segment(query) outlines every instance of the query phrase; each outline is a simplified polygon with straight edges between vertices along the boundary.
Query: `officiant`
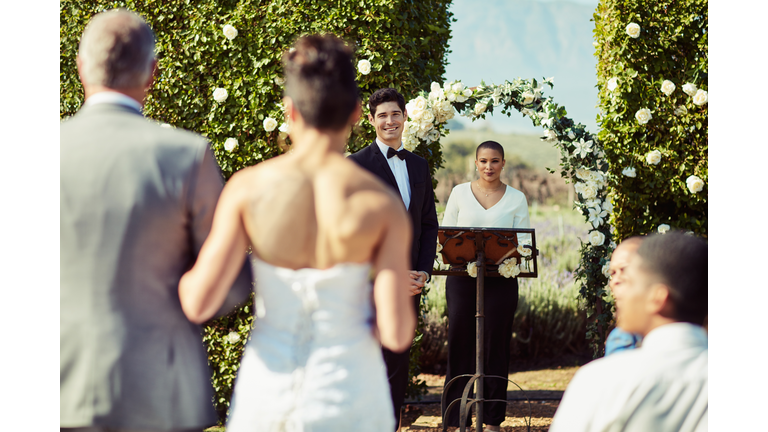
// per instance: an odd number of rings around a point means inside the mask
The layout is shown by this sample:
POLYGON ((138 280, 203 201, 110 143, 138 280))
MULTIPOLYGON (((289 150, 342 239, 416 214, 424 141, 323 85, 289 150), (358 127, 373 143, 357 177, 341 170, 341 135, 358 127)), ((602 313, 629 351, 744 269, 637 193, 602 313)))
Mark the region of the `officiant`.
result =
MULTIPOLYGON (((416 312, 420 310, 419 306, 422 289, 431 276, 435 256, 438 226, 431 175, 427 161, 421 157, 405 150, 401 140, 407 115, 404 96, 392 87, 376 90, 369 98, 369 112, 368 119, 375 129, 377 137, 370 145, 348 157, 392 187, 393 192, 400 196, 411 220, 413 237, 411 251, 411 284, 410 288, 416 312)), ((383 347, 382 352, 386 366, 397 427, 408 381, 410 349, 402 353, 395 353, 383 347)))
MULTIPOLYGON (((475 163, 479 179, 455 186, 449 196, 441 226, 501 228, 530 228, 527 200, 524 194, 501 181, 501 176, 505 163, 503 146, 494 141, 486 141, 477 146, 475 163)), ((449 383, 456 376, 475 373, 475 336, 476 326, 475 313, 476 279, 469 276, 446 276, 446 297, 448 313, 448 362, 445 383, 449 383)), ((518 301, 518 283, 516 278, 494 277, 486 275, 484 281, 485 299, 484 354, 484 370, 487 375, 508 376, 509 356, 513 319, 518 301)), ((506 404, 501 402, 484 402, 483 407, 483 419, 489 431, 500 431, 500 424, 505 420, 506 404)), ((496 379, 484 379, 484 399, 506 399, 507 381, 496 379)), ((448 389, 447 400, 460 399, 469 378, 461 378, 448 389)), ((452 409, 446 421, 448 426, 459 427, 459 409, 452 409)), ((466 425, 470 426, 471 416, 466 425)))

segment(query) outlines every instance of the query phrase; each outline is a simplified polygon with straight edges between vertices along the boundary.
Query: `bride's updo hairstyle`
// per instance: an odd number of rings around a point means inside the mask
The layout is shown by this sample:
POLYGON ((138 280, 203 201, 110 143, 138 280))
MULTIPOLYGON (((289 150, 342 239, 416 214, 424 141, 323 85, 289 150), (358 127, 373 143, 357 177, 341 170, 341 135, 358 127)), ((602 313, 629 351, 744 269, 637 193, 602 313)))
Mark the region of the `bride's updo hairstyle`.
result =
POLYGON ((485 141, 478 146, 476 150, 476 159, 481 149, 489 149, 494 150, 500 153, 502 161, 504 158, 504 150, 502 146, 498 142, 492 141, 485 141))
POLYGON ((355 78, 355 70, 352 64, 352 51, 343 41, 332 35, 310 35, 298 39, 294 48, 283 55, 283 59, 286 83, 285 88, 285 95, 291 98, 307 125, 322 130, 338 130, 346 126, 359 98, 359 93, 355 78))

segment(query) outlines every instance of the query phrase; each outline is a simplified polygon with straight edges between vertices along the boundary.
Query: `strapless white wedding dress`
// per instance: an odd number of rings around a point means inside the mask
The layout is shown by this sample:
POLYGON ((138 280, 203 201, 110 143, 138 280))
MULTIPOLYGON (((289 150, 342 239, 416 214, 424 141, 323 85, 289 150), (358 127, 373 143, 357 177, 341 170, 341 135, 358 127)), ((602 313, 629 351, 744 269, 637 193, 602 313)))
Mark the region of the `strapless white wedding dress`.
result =
POLYGON ((395 429, 392 403, 380 346, 372 332, 374 316, 371 285, 369 281, 370 264, 340 264, 328 269, 290 269, 277 267, 254 258, 252 262, 256 280, 255 324, 245 350, 236 382, 227 432, 257 431, 262 432, 374 431, 391 432, 395 429))

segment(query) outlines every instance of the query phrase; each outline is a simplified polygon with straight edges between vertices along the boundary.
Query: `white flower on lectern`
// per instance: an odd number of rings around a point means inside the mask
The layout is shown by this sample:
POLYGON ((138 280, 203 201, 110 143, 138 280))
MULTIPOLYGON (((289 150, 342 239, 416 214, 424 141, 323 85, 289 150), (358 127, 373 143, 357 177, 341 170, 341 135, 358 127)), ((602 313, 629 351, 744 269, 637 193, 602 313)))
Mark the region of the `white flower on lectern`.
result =
POLYGON ((470 276, 476 278, 477 276, 477 268, 476 261, 475 263, 474 261, 467 264, 467 271, 469 275, 470 276))
POLYGON ((499 273, 506 278, 515 277, 521 272, 520 268, 518 267, 516 258, 509 258, 504 261, 498 268, 499 273))

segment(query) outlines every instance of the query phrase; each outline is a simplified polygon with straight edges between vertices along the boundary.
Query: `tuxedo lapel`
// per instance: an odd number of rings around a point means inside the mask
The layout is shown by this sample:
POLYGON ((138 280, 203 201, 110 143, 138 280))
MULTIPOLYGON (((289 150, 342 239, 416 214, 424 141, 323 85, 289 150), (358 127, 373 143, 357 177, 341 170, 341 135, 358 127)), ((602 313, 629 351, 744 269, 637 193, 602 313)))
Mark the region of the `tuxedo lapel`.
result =
MULTIPOLYGON (((395 188, 399 196, 399 190, 397 182, 391 169, 388 164, 386 156, 382 154, 376 142, 375 142, 370 145, 372 156, 372 165, 377 167, 380 172, 383 173, 383 178, 386 178, 389 182, 391 186, 395 188)), ((409 173, 410 176, 410 170, 409 173)))

